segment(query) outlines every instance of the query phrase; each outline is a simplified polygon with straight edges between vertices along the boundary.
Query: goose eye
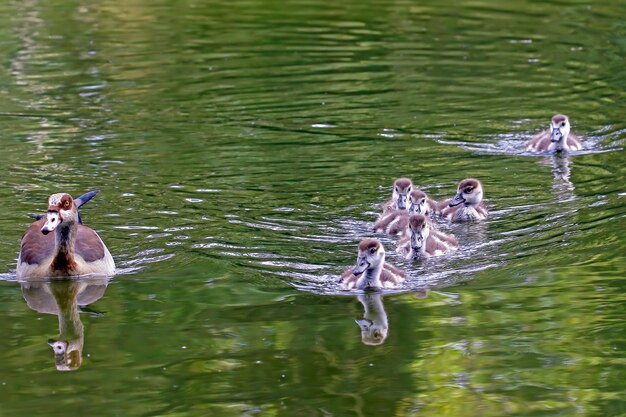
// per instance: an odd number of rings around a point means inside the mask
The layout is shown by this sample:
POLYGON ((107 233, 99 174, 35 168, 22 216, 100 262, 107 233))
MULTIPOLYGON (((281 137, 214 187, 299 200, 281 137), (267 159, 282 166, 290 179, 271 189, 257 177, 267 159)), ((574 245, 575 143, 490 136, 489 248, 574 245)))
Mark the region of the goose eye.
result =
POLYGON ((465 189, 464 192, 469 194, 470 193, 472 192, 472 188, 469 188, 469 187, 465 189))
POLYGON ((565 126, 565 122, 562 122, 561 125, 561 127, 564 127, 565 126))
POLYGON ((377 251, 376 250, 375 248, 371 248, 370 251, 371 254, 373 254, 377 251))
POLYGON ((65 208, 66 209, 70 207, 70 203, 67 199, 63 204, 63 208, 65 208))

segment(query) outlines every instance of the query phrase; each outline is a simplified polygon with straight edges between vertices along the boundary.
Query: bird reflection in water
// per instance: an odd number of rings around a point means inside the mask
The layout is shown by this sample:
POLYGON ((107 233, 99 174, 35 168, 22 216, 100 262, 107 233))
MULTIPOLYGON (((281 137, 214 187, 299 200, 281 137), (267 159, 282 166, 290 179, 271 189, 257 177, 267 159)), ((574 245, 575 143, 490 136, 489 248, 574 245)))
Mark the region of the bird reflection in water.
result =
POLYGON ((559 195, 559 197, 572 198, 573 196, 574 186, 570 179, 571 171, 570 164, 571 166, 571 161, 567 155, 556 155, 542 160, 543 164, 551 167, 554 181, 553 188, 559 195))
POLYGON ((82 353, 84 341, 84 328, 79 315, 80 311, 79 306, 85 306, 93 303, 98 300, 104 295, 108 282, 108 278, 102 277, 100 278, 76 279, 56 279, 44 281, 24 281, 20 282, 23 295, 29 307, 40 313, 57 315, 59 323, 59 335, 54 339, 49 340, 49 345, 53 348, 56 369, 60 371, 70 371, 77 370, 82 364, 82 353))
POLYGON ((388 324, 387 315, 385 311, 381 294, 371 293, 356 296, 364 308, 363 317, 354 321, 359 325, 361 332, 361 338, 363 343, 367 345, 374 346, 383 344, 388 334, 388 324))

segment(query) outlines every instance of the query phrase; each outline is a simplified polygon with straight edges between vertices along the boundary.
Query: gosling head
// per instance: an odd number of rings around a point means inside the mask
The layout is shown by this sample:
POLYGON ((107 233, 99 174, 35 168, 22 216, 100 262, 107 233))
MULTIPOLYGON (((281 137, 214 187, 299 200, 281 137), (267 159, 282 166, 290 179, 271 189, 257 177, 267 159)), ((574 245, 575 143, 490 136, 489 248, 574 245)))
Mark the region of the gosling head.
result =
POLYGON ((375 269, 382 266, 384 264, 385 256, 385 252, 383 246, 378 240, 369 238, 361 241, 358 247, 358 254, 356 266, 352 272, 355 276, 359 276, 368 269, 375 269))
POLYGON ((45 235, 46 235, 61 225, 61 224, 68 225, 78 220, 78 212, 73 199, 69 194, 63 193, 58 193, 50 196, 48 200, 48 208, 46 216, 46 222, 40 231, 45 235))
POLYGON ((418 189, 415 189, 410 192, 409 197, 409 213, 412 214, 416 213, 421 214, 425 214, 427 210, 427 203, 426 205, 427 196, 424 192, 418 189))
POLYGON ((410 241, 411 247, 416 252, 420 250, 423 246, 428 236, 430 231, 427 218, 422 214, 412 214, 409 219, 409 227, 411 235, 410 241))
POLYGON ((461 181, 458 186, 456 196, 449 202, 449 206, 453 207, 463 203, 466 206, 474 206, 478 205, 482 201, 483 195, 483 190, 480 181, 470 178, 461 181))
POLYGON ((562 149, 562 144, 566 141, 570 131, 570 125, 568 117, 566 115, 558 114, 553 116, 550 127, 551 134, 550 138, 552 143, 557 143, 558 147, 558 149, 562 149))
POLYGON ((407 206, 407 198, 413 187, 412 181, 407 178, 399 178, 394 181, 393 190, 393 200, 396 204, 396 208, 401 210, 405 210, 407 206))

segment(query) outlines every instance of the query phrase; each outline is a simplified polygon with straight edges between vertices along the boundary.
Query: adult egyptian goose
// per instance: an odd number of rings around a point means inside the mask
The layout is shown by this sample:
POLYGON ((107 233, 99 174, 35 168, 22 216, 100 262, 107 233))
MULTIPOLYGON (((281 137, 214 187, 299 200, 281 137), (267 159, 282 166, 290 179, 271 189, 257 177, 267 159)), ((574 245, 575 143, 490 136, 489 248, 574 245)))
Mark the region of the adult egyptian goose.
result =
POLYGON ((565 151, 575 151, 583 148, 577 136, 570 132, 570 125, 568 116, 560 114, 552 116, 551 124, 549 128, 533 137, 526 145, 526 150, 533 152, 553 152, 557 153, 565 151))
POLYGON ((363 239, 358 246, 358 253, 356 266, 347 269, 341 276, 340 281, 342 288, 364 290, 386 288, 395 288, 406 279, 406 274, 394 266, 385 261, 385 252, 383 246, 377 239, 363 239))
POLYGON ((419 256, 427 257, 443 255, 457 249, 458 247, 458 241, 454 236, 446 234, 431 227, 429 219, 422 214, 412 214, 409 219, 409 225, 410 235, 401 240, 398 245, 397 252, 407 259, 412 259, 419 256))
POLYGON ((483 191, 482 184, 477 179, 469 178, 461 181, 458 186, 456 197, 446 200, 448 206, 442 210, 441 214, 452 222, 456 222, 480 220, 486 219, 488 215, 488 210, 482 201, 483 197, 483 191))
POLYGON ((50 196, 48 200, 48 210, 46 216, 31 224, 22 237, 17 267, 17 279, 84 275, 88 274, 111 275, 115 272, 114 261, 108 249, 96 232, 80 223, 76 203, 70 195, 65 193, 58 193, 50 196))

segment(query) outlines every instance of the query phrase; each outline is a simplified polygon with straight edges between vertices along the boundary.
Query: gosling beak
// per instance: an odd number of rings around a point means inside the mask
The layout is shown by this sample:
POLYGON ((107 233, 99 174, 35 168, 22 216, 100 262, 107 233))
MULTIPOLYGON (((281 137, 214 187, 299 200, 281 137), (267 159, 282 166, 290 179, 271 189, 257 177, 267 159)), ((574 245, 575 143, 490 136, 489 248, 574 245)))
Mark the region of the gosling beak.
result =
POLYGON ((414 213, 421 214, 422 212, 422 204, 412 202, 409 208, 409 209, 410 214, 416 214, 414 213))
POLYGON ((406 194, 399 194, 399 198, 397 201, 397 208, 401 210, 405 210, 406 208, 406 194))
POLYGON ((360 327, 362 331, 368 331, 369 329, 373 324, 374 323, 370 320, 363 318, 361 319, 356 319, 355 322, 360 327))
POLYGON ((421 233, 419 233, 413 232, 411 236, 411 248, 415 251, 420 250, 423 244, 423 237, 421 233))
POLYGON ((360 275, 367 269, 368 269, 370 265, 368 261, 367 261, 365 257, 359 257, 357 261, 357 265, 356 266, 352 272, 355 276, 359 276, 360 275))
POLYGON ((459 193, 457 193, 455 197, 449 202, 449 206, 452 207, 456 206, 465 202, 465 198, 464 200, 463 195, 460 191, 459 193))
POLYGON ((45 235, 46 235, 54 230, 58 225, 62 223, 62 218, 58 210, 54 209, 54 210, 49 209, 46 216, 46 222, 40 231, 45 235))
POLYGON ((551 142, 557 142, 562 138, 562 134, 559 128, 553 128, 551 133, 551 137, 550 138, 551 142))

